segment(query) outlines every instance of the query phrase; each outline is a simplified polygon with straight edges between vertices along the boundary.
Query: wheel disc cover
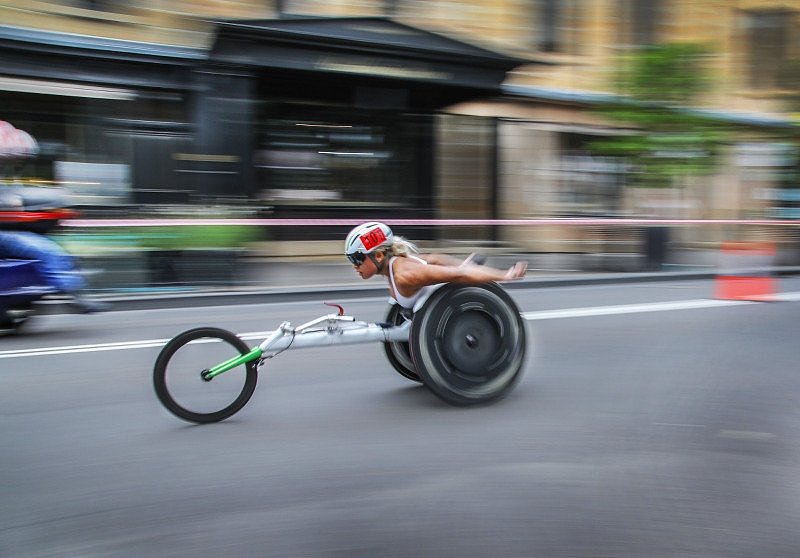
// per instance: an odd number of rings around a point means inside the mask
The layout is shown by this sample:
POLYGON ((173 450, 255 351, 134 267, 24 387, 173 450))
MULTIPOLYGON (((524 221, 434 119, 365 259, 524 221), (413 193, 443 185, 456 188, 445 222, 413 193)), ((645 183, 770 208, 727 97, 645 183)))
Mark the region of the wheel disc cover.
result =
POLYGON ((492 375, 506 352, 502 346, 502 323, 498 321, 496 316, 489 314, 481 305, 470 305, 474 307, 463 307, 449 314, 440 322, 436 338, 436 349, 443 364, 447 366, 448 372, 467 382, 484 381, 492 375))
POLYGON ((520 374, 525 354, 525 333, 523 323, 515 304, 499 286, 493 284, 484 286, 465 286, 449 285, 433 296, 415 316, 410 339, 412 355, 416 369, 427 386, 443 399, 456 404, 477 403, 499 397, 513 385, 520 374))

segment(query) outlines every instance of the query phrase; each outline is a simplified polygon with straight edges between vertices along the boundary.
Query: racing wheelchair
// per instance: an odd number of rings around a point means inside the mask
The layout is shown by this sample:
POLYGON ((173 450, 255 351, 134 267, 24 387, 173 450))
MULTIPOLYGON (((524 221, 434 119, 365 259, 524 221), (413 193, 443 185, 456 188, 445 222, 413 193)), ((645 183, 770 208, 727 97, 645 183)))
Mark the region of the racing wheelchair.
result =
POLYGON ((229 418, 244 407, 254 393, 260 368, 270 359, 289 349, 375 342, 382 342, 389 362, 404 378, 422 383, 438 397, 450 404, 462 406, 486 403, 499 399, 511 390, 522 375, 526 349, 526 331, 519 309, 511 297, 496 283, 481 285, 444 284, 416 303, 412 314, 393 302, 384 323, 368 323, 345 315, 342 305, 325 303, 338 309, 336 313, 328 314, 297 326, 284 322, 257 346, 250 348, 243 339, 228 330, 212 327, 200 327, 180 333, 165 345, 156 360, 153 373, 154 388, 160 402, 177 417, 193 423, 213 423, 229 418))

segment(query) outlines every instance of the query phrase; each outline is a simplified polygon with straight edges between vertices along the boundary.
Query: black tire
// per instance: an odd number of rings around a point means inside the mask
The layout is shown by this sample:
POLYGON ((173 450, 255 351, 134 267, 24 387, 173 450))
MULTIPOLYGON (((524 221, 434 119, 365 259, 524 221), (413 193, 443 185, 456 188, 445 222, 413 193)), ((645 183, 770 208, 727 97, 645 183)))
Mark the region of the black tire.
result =
POLYGON ((202 371, 228 359, 250 351, 248 345, 233 333, 223 329, 208 327, 201 327, 181 333, 166 344, 156 360, 153 375, 154 387, 159 400, 171 412, 180 418, 195 423, 208 423, 222 421, 239 411, 249 400, 253 394, 257 383, 257 361, 252 361, 221 374, 208 381, 201 377, 202 371))
MULTIPOLYGON (((414 367, 414 363, 410 351, 408 342, 384 342, 384 350, 389 361, 396 371, 406 378, 416 382, 422 383, 422 379, 416 371, 414 367)), ((402 307, 398 304, 393 304, 388 313, 385 321, 393 325, 398 325, 406 321, 401 313, 402 307)))
POLYGON ((1 312, 0 313, 0 334, 7 335, 17 334, 29 320, 34 311, 32 305, 25 305, 27 306, 11 308, 1 312))
POLYGON ((10 335, 16 333, 16 328, 13 321, 6 315, 5 311, 0 311, 0 335, 10 335))
POLYGON ((454 405, 470 405, 490 402, 505 396, 516 384, 522 375, 526 349, 525 324, 513 299, 500 286, 493 284, 471 286, 450 284, 441 288, 415 313, 410 336, 410 348, 416 370, 427 387, 443 400, 454 405))

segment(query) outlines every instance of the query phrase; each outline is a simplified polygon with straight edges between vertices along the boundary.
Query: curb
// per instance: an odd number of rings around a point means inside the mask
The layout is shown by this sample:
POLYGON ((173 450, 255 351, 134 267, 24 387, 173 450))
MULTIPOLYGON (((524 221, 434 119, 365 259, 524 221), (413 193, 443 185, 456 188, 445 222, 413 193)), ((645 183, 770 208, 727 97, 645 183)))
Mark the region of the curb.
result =
MULTIPOLYGON (((257 304, 281 302, 343 300, 366 297, 389 297, 386 285, 377 281, 372 285, 341 284, 337 285, 315 285, 295 287, 275 287, 262 289, 232 290, 193 292, 94 296, 91 298, 111 304, 111 311, 157 309, 162 308, 257 304)), ((712 278, 716 275, 710 272, 655 272, 646 273, 584 274, 573 276, 561 276, 528 278, 502 284, 507 290, 549 288, 595 284, 615 284, 707 279, 712 278)))
MULTIPOLYGON (((376 280, 371 286, 351 283, 331 285, 286 286, 258 289, 236 289, 183 292, 156 292, 144 294, 121 294, 93 295, 92 299, 108 303, 111 307, 110 311, 143 310, 169 308, 256 304, 304 301, 335 301, 366 297, 388 297, 386 285, 376 280)), ((689 280, 709 280, 717 277, 716 269, 700 271, 677 271, 606 273, 583 273, 572 275, 538 276, 502 284, 506 290, 554 288, 571 286, 663 282, 689 280)), ((39 302, 41 309, 48 314, 63 313, 63 302, 56 300, 39 302)), ((783 267, 760 270, 778 276, 800 275, 800 267, 783 267)))

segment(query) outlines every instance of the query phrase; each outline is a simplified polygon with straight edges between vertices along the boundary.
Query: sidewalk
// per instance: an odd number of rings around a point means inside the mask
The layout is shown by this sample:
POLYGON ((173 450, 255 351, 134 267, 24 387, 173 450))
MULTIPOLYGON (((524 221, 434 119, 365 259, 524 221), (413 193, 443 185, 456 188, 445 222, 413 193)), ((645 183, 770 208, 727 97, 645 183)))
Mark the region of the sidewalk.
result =
MULTIPOLYGON (((204 306, 222 304, 248 304, 297 300, 316 300, 343 299, 367 296, 388 296, 386 281, 377 277, 362 281, 348 262, 328 257, 297 259, 275 258, 245 258, 234 281, 228 284, 202 284, 203 270, 197 270, 198 284, 95 289, 90 296, 111 304, 113 310, 141 309, 186 306, 204 306)), ((569 258, 543 260, 535 254, 506 254, 490 257, 486 264, 503 269, 518 260, 529 261, 529 271, 524 279, 503 284, 506 289, 539 288, 586 284, 666 281, 714 278, 716 269, 710 266, 666 266, 660 271, 590 271, 576 269, 569 258)))

